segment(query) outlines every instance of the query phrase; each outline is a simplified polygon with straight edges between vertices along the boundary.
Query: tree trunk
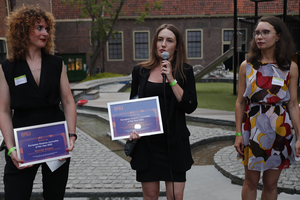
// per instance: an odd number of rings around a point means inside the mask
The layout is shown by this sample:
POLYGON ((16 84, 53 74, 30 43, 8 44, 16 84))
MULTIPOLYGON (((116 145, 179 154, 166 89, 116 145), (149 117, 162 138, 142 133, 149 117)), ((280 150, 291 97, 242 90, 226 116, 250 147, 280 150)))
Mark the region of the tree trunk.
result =
POLYGON ((90 62, 92 71, 91 69, 91 75, 94 76, 96 75, 97 69, 96 62, 98 58, 100 55, 101 50, 103 50, 105 46, 105 42, 104 44, 98 45, 97 44, 96 49, 93 53, 91 57, 90 55, 90 62))
POLYGON ((121 10, 125 0, 121 0, 121 2, 115 16, 114 20, 113 20, 111 28, 109 32, 104 40, 103 39, 101 44, 99 40, 98 43, 96 46, 95 51, 93 48, 93 53, 91 57, 90 55, 90 62, 91 76, 95 76, 97 71, 96 62, 99 56, 100 56, 100 52, 103 50, 104 52, 104 48, 112 33, 114 28, 114 26, 118 18, 118 16, 121 10))

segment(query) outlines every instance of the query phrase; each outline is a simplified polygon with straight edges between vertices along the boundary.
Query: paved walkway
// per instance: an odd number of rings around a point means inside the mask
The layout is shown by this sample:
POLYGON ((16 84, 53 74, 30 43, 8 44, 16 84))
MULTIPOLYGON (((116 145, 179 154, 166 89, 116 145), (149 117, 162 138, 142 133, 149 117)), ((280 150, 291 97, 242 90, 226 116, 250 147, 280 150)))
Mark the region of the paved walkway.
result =
MULTIPOLYGON (((239 160, 236 159, 237 155, 234 146, 230 146, 221 150, 216 154, 214 158, 215 166, 222 174, 231 179, 234 183, 242 185, 244 178, 244 172, 243 165, 241 165, 239 160)), ((224 140, 230 138, 234 138, 235 131, 226 131, 221 129, 215 128, 201 128, 193 126, 188 126, 191 133, 190 141, 192 147, 212 141, 224 140)), ((234 112, 225 111, 221 111, 206 109, 199 109, 187 116, 195 121, 209 123, 213 123, 230 125, 234 125, 234 112)), ((279 191, 288 193, 293 194, 300 194, 300 162, 297 162, 296 165, 292 165, 289 169, 283 170, 278 183, 279 191)), ((89 101, 85 106, 93 110, 87 111, 78 111, 81 112, 86 112, 91 114, 94 111, 100 108, 105 110, 107 108, 106 101, 110 102, 122 100, 130 98, 128 93, 104 93, 101 98, 93 101, 89 101)), ((109 116, 102 115, 101 118, 106 118, 109 116)), ((260 185, 261 187, 261 180, 260 185)))
MULTIPOLYGON (((142 196, 141 184, 135 181, 135 173, 130 167, 129 163, 124 160, 82 131, 77 129, 78 137, 71 161, 70 173, 66 193, 66 200, 73 199, 82 200, 86 200, 90 197, 110 197, 122 200, 126 198, 132 200, 142 200, 137 196, 142 196)), ((232 179, 239 184, 243 181, 243 167, 236 159, 236 153, 233 146, 229 146, 219 151, 214 158, 216 169, 213 165, 205 166, 193 166, 191 170, 187 172, 187 180, 184 199, 189 200, 240 200, 241 185, 230 184, 232 179)), ((299 164, 283 171, 279 181, 279 189, 284 192, 279 195, 279 200, 300 200, 300 168, 299 164), (298 193, 295 195, 290 195, 294 193, 298 193)), ((84 107, 87 109, 78 109, 78 114, 86 114, 96 116, 106 121, 109 115, 105 112, 107 103, 110 102, 128 99, 129 93, 100 93, 100 98, 96 100, 90 100, 84 107)), ((221 140, 234 137, 234 131, 227 131, 217 128, 205 128, 193 126, 188 126, 191 132, 190 140, 192 147, 210 141, 221 140)), ((204 109, 198 109, 193 114, 189 115, 192 119, 214 123, 216 121, 228 123, 234 123, 234 112, 222 112, 204 109)), ((42 189, 40 171, 34 182, 33 195, 40 196, 42 189)), ((4 189, 2 178, 4 170, 0 170, 0 200, 4 189)), ((0 152, 0 169, 4 169, 4 153, 0 152)), ((161 190, 164 191, 164 185, 161 183, 161 190)), ((164 196, 159 199, 165 199, 164 196)))

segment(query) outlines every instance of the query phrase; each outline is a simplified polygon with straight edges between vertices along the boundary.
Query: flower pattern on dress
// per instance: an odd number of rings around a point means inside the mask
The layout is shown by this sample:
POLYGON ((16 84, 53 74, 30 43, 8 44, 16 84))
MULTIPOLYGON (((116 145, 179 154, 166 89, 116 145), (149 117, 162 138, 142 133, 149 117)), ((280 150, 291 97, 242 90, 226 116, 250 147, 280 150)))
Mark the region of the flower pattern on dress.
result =
POLYGON ((246 63, 246 89, 243 96, 248 100, 244 113, 242 128, 244 143, 244 154, 242 164, 247 165, 250 170, 263 171, 270 169, 281 169, 288 168, 290 164, 296 163, 293 156, 290 145, 292 138, 292 125, 286 105, 290 98, 288 87, 290 70, 282 71, 274 63, 260 63, 260 66, 255 67, 249 62, 246 63))

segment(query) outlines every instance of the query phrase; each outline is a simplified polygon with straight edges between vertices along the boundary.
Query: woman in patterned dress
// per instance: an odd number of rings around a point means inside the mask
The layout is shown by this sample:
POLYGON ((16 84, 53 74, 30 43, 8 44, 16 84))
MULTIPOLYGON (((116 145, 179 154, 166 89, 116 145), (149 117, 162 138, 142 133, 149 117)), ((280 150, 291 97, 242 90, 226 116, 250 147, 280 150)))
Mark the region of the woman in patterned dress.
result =
POLYGON ((236 133, 235 148, 243 160, 242 163, 245 169, 245 179, 242 190, 242 200, 255 200, 257 193, 257 187, 260 177, 260 173, 263 172, 263 188, 261 196, 261 200, 270 200, 277 199, 277 183, 282 169, 286 169, 290 165, 296 163, 291 148, 290 143, 293 137, 291 130, 292 124, 298 137, 296 144, 296 155, 299 156, 300 152, 300 131, 299 112, 297 96, 298 72, 298 68, 296 63, 290 61, 293 51, 293 42, 286 26, 278 17, 268 16, 260 19, 253 34, 253 39, 250 46, 250 51, 248 55, 248 59, 241 64, 239 74, 239 79, 238 96, 235 109, 236 127, 236 133))

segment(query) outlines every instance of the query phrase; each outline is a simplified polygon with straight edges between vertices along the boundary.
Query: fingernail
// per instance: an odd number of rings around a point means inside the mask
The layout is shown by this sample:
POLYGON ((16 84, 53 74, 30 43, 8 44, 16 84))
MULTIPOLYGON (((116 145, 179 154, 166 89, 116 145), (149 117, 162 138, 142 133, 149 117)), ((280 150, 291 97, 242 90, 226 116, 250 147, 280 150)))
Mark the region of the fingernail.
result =
POLYGON ((24 162, 25 161, 21 161, 22 165, 24 162))
POLYGON ((70 149, 66 149, 67 153, 69 150, 70 149))

